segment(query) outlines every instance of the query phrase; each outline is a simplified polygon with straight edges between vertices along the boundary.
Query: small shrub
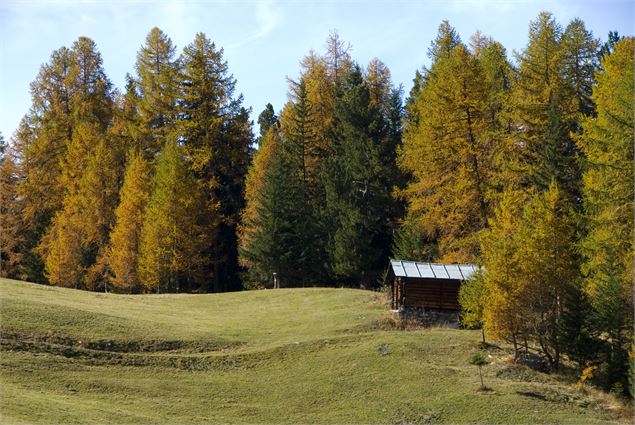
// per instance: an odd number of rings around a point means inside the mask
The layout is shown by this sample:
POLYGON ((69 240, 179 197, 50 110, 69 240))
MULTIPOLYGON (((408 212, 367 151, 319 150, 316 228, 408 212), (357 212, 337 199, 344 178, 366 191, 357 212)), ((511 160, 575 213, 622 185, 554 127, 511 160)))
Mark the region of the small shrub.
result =
POLYGON ((581 390, 584 388, 585 382, 589 379, 593 378, 594 371, 597 369, 597 366, 589 366, 584 369, 582 373, 576 386, 577 390, 581 390))
POLYGON ((482 366, 489 364, 488 360, 480 353, 475 353, 470 359, 470 364, 474 365, 478 367, 481 384, 480 390, 481 389, 486 389, 486 388, 483 381, 482 372, 482 366))

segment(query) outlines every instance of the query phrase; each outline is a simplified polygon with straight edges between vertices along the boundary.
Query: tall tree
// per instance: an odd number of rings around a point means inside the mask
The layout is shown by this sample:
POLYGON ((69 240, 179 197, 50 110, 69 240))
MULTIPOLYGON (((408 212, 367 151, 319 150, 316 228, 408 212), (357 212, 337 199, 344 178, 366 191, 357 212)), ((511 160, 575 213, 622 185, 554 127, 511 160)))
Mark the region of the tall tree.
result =
POLYGON ((514 348, 515 357, 518 358, 522 344, 528 336, 528 328, 525 320, 527 303, 523 297, 523 287, 519 278, 521 274, 523 258, 520 254, 520 244, 517 235, 521 226, 522 214, 522 205, 527 199, 527 195, 519 191, 507 190, 502 196, 495 210, 488 229, 484 232, 482 240, 482 256, 484 268, 484 284, 485 290, 488 294, 487 303, 484 307, 483 318, 485 331, 492 339, 501 339, 511 342, 514 348))
POLYGON ((327 210, 332 223, 329 249, 334 275, 351 283, 362 283, 367 286, 374 284, 375 273, 382 268, 387 255, 384 248, 391 244, 379 243, 385 241, 384 236, 390 228, 390 196, 391 186, 387 180, 390 176, 381 156, 386 136, 386 125, 379 108, 380 104, 371 98, 371 90, 363 78, 359 67, 355 66, 343 87, 342 96, 337 99, 335 112, 336 131, 334 141, 334 155, 328 160, 324 175, 327 201, 327 210))
POLYGON ((597 73, 597 85, 593 90, 593 98, 597 106, 597 117, 585 117, 582 121, 583 134, 576 141, 586 156, 583 188, 585 216, 587 220, 587 233, 581 245, 584 258, 583 270, 586 290, 596 313, 595 321, 606 338, 605 360, 609 366, 609 383, 619 382, 626 387, 627 367, 627 348, 633 337, 633 258, 635 233, 632 219, 635 213, 633 181, 635 177, 633 148, 634 130, 634 64, 633 53, 635 42, 631 36, 616 43, 614 52, 603 58, 601 71, 597 73))
POLYGON ((525 309, 524 321, 529 330, 530 338, 538 343, 540 348, 552 367, 558 368, 563 350, 560 335, 565 308, 575 309, 580 306, 566 306, 566 296, 578 285, 579 267, 578 260, 575 250, 575 222, 569 200, 564 196, 553 182, 547 191, 542 193, 532 194, 524 208, 521 226, 517 235, 519 242, 519 253, 522 257, 521 274, 517 277, 523 290, 525 309))
POLYGON ((15 137, 16 150, 21 159, 24 176, 24 180, 19 187, 19 195, 24 199, 23 220, 28 226, 26 235, 25 264, 28 280, 36 282, 45 282, 43 262, 39 253, 35 250, 56 211, 60 209, 64 192, 64 188, 61 179, 62 170, 61 163, 73 133, 74 123, 72 114, 71 99, 76 89, 72 78, 73 54, 70 49, 63 47, 52 53, 49 62, 42 65, 36 78, 31 84, 32 107, 30 111, 21 121, 15 137))
POLYGON ((324 58, 324 60, 327 66, 328 74, 332 82, 336 86, 338 86, 345 82, 346 79, 353 66, 353 62, 350 55, 352 48, 350 44, 341 39, 340 35, 337 31, 333 31, 328 35, 326 43, 326 52, 324 58))
POLYGON ((94 42, 86 37, 81 37, 72 45, 72 64, 68 74, 74 89, 70 99, 70 110, 74 123, 71 138, 67 143, 65 152, 60 162, 61 170, 59 182, 64 188, 61 208, 56 212, 51 225, 42 239, 38 248, 44 258, 46 274, 51 284, 93 288, 103 283, 103 272, 98 260, 106 243, 116 200, 117 171, 113 167, 111 157, 113 150, 106 146, 106 134, 111 123, 113 99, 112 86, 104 72, 101 57, 94 42), (66 279, 61 263, 71 270, 71 279, 66 279))
POLYGON ((517 163, 511 166, 523 174, 521 185, 546 190, 553 179, 565 193, 579 204, 580 172, 577 160, 578 152, 569 132, 577 118, 578 110, 578 99, 571 93, 570 86, 565 79, 564 52, 562 45, 562 29, 549 12, 541 12, 536 20, 530 23, 528 46, 516 57, 519 63, 517 76, 514 82, 512 116, 516 130, 511 136, 512 140, 511 144, 518 152, 508 152, 507 156, 513 164, 518 157, 517 163))
POLYGON ((258 217, 265 211, 261 205, 263 188, 265 184, 265 178, 267 171, 271 166, 274 156, 281 154, 281 146, 280 137, 275 128, 270 128, 261 140, 258 150, 256 151, 246 179, 245 203, 245 207, 241 213, 241 219, 238 227, 240 262, 243 267, 251 267, 253 263, 248 253, 254 251, 251 247, 256 236, 262 232, 260 226, 262 220, 258 217))
POLYGON ((403 148, 400 153, 399 164, 403 171, 412 174, 412 182, 401 192, 408 204, 408 221, 412 221, 430 237, 439 237, 439 250, 444 261, 474 261, 479 253, 477 232, 486 227, 492 206, 492 176, 496 173, 495 147, 490 133, 493 127, 490 117, 487 113, 489 89, 479 62, 462 44, 452 51, 451 57, 438 61, 416 102, 419 119, 414 123, 407 123, 403 148))
POLYGON ((197 223, 201 209, 200 189, 190 173, 184 160, 182 147, 174 141, 168 141, 157 158, 155 174, 152 180, 152 191, 146 207, 144 223, 142 227, 138 261, 138 276, 143 290, 148 292, 175 291, 191 289, 192 282, 196 282, 200 277, 202 245, 205 236, 197 223))
POLYGON ((148 34, 144 44, 138 52, 135 67, 137 74, 135 82, 135 87, 141 134, 142 147, 150 160, 160 150, 168 136, 172 135, 177 117, 176 112, 176 104, 179 93, 179 64, 175 57, 175 47, 169 37, 158 28, 154 26, 148 34))
POLYGON ((123 292, 139 292, 141 288, 140 280, 138 274, 138 261, 140 250, 141 233, 145 216, 145 207, 150 194, 150 166, 141 154, 131 150, 129 157, 122 188, 120 192, 120 202, 115 212, 116 220, 110 236, 110 240, 106 255, 107 266, 110 272, 110 283, 119 290, 123 292))
MULTIPOLYGON (((583 21, 576 18, 569 23, 562 34, 563 64, 563 69, 565 80, 568 84, 573 95, 577 101, 577 110, 584 115, 591 115, 595 113, 595 108, 592 98, 592 88, 594 84, 594 74, 597 70, 599 66, 597 55, 599 41, 593 37, 592 33, 587 30, 583 21)), ((572 130, 579 131, 579 125, 576 125, 572 130)))
POLYGON ((273 106, 269 102, 263 111, 259 114, 257 122, 259 126, 259 136, 257 139, 258 146, 262 140, 265 136, 271 127, 272 127, 277 123, 278 119, 275 113, 273 106))
POLYGON ((249 265, 246 287, 272 287, 273 273, 276 273, 281 287, 300 286, 311 281, 315 275, 312 271, 315 266, 315 259, 309 251, 311 235, 306 230, 307 215, 310 207, 306 202, 306 195, 297 165, 276 136, 271 133, 267 140, 268 146, 261 159, 268 163, 267 168, 255 170, 262 172, 262 181, 259 185, 260 189, 251 200, 250 207, 255 209, 253 216, 248 216, 244 226, 250 229, 249 238, 241 251, 242 261, 249 265))
POLYGON ((428 50, 428 56, 434 63, 440 59, 449 57, 451 54, 454 48, 462 44, 460 37, 455 28, 450 25, 448 20, 443 20, 438 28, 437 37, 432 41, 428 50))
POLYGON ((27 278, 23 265, 23 258, 25 246, 25 235, 26 227, 22 219, 23 201, 19 195, 18 188, 23 177, 12 147, 7 144, 0 132, 0 276, 21 279, 27 278))
POLYGON ((602 44, 599 49, 597 54, 598 60, 602 60, 606 56, 612 53, 615 49, 616 44, 623 38, 617 31, 609 31, 607 41, 602 44))
POLYGON ((204 289, 213 280, 215 291, 234 290, 240 287, 238 275, 238 246, 236 230, 244 203, 245 178, 249 164, 252 139, 249 111, 242 106, 242 95, 235 97, 236 80, 229 74, 227 62, 223 58, 223 50, 218 48, 202 33, 198 33, 192 43, 185 47, 182 57, 182 99, 179 104, 180 117, 178 128, 186 151, 190 169, 203 190, 205 202, 205 213, 201 218, 205 221, 199 224, 205 229, 206 239, 203 253, 207 278, 201 282, 204 289))
POLYGON ((43 255, 48 279, 51 284, 80 288, 97 289, 105 284, 102 259, 108 239, 109 229, 113 222, 116 203, 117 174, 112 165, 112 152, 100 137, 104 137, 94 127, 80 124, 69 147, 66 157, 64 180, 68 181, 68 188, 61 208, 56 214, 51 225, 41 242, 39 248, 43 255), (67 279, 66 269, 72 270, 71 279, 67 279))

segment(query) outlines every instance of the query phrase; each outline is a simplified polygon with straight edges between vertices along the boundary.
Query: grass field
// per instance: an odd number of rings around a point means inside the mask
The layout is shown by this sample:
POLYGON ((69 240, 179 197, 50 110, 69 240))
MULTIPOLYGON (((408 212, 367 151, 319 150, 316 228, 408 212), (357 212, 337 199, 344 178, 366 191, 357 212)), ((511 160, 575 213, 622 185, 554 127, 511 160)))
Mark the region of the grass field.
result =
POLYGON ((507 349, 490 349, 492 364, 483 368, 485 382, 493 391, 479 392, 478 372, 468 359, 477 349, 480 332, 454 329, 388 330, 379 323, 388 323, 386 306, 380 294, 350 289, 288 289, 205 295, 162 295, 128 296, 82 292, 0 279, 2 345, 0 385, 1 396, 0 423, 557 423, 630 423, 629 409, 610 396, 595 391, 579 392, 564 378, 540 373, 510 362, 507 349))

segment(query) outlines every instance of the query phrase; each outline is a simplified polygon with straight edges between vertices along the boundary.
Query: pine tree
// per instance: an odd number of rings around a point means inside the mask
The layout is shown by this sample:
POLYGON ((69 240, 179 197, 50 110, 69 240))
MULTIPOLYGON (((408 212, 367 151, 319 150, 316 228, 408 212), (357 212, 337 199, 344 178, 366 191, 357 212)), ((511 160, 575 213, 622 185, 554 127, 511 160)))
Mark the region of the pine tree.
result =
POLYGON ((635 43, 631 36, 617 43, 614 52, 603 58, 601 70, 596 76, 597 84, 593 91, 593 98, 597 106, 597 117, 585 117, 582 121, 583 134, 576 141, 586 156, 583 186, 585 216, 587 220, 587 233, 581 244, 584 261, 585 288, 595 312, 595 320, 605 337, 606 345, 604 360, 609 364, 609 383, 620 382, 626 387, 627 361, 627 349, 633 338, 633 243, 634 237, 633 216, 635 212, 633 181, 635 175, 633 150, 634 128, 633 114, 634 80, 634 66, 633 51, 635 43))
POLYGON ((110 283, 119 290, 123 292, 139 292, 141 288, 138 272, 138 259, 140 250, 141 230, 143 226, 145 207, 150 194, 150 168, 143 156, 132 151, 129 156, 128 163, 120 195, 120 202, 115 212, 116 218, 115 224, 110 235, 110 240, 106 255, 107 265, 111 275, 110 283))
POLYGON ((156 161, 156 170, 151 184, 152 190, 145 211, 145 217, 142 229, 138 260, 138 277, 145 292, 179 291, 183 289, 191 289, 192 282, 200 280, 201 262, 201 251, 204 235, 198 224, 202 201, 198 195, 200 189, 190 173, 184 160, 182 147, 173 141, 166 143, 156 161))

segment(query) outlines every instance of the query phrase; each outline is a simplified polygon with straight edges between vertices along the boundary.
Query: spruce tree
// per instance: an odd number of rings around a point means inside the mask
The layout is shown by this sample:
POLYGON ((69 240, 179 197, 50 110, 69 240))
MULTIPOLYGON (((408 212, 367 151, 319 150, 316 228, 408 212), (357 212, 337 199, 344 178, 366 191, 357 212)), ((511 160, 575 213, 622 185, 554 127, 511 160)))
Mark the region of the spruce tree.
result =
POLYGON ((328 160, 324 176, 328 215, 331 219, 329 248, 333 273, 339 278, 350 283, 374 284, 375 273, 383 267, 383 263, 387 256, 385 239, 390 223, 391 186, 387 180, 389 175, 381 157, 383 143, 386 136, 386 126, 377 102, 372 102, 371 91, 362 76, 360 68, 355 65, 344 86, 342 96, 336 100, 334 155, 328 160))
POLYGON ((182 98, 179 103, 179 116, 178 129, 187 155, 189 168, 202 189, 205 202, 205 214, 201 215, 201 225, 205 230, 206 238, 202 254, 206 260, 205 269, 206 278, 200 282, 205 291, 213 281, 215 291, 235 290, 240 288, 238 277, 238 243, 236 230, 244 203, 245 178, 250 160, 252 136, 248 110, 242 106, 242 96, 235 96, 236 81, 229 72, 227 63, 223 57, 223 50, 218 48, 200 32, 191 44, 185 47, 181 60, 182 66, 182 98))
POLYGON ((246 179, 245 203, 245 207, 241 213, 241 220, 238 228, 240 263, 242 267, 249 267, 253 264, 245 253, 250 251, 255 235, 262 230, 258 227, 259 219, 259 215, 262 210, 260 202, 262 189, 265 183, 265 175, 267 171, 271 166, 274 156, 281 154, 281 150, 280 137, 275 128, 270 128, 261 140, 257 151, 256 151, 246 179))
POLYGON ((306 232, 309 205, 307 204, 301 175, 298 171, 296 163, 292 161, 290 155, 280 146, 274 147, 278 140, 273 138, 267 143, 271 143, 271 155, 268 161, 268 167, 264 169, 263 180, 260 189, 253 200, 256 210, 254 216, 248 219, 244 225, 251 229, 250 239, 241 252, 243 261, 248 264, 247 287, 272 287, 273 273, 276 273, 281 287, 302 286, 315 276, 312 272, 314 260, 308 249, 311 235, 306 232))
POLYGON ((268 103, 260 114, 259 114, 257 122, 259 126, 259 136, 256 141, 258 145, 259 145, 271 127, 272 127, 277 123, 278 119, 271 103, 268 103))
MULTIPOLYGON (((576 18, 569 23, 563 32, 561 41, 563 52, 563 69, 565 80, 570 87, 571 95, 575 97, 578 103, 577 110, 584 115, 593 115, 595 111, 595 106, 592 99, 592 88, 595 82, 594 75, 599 66, 599 62, 597 58, 597 53, 599 44, 598 40, 594 38, 592 33, 587 30, 583 21, 576 18)), ((579 131, 579 124, 573 130, 579 131)))

